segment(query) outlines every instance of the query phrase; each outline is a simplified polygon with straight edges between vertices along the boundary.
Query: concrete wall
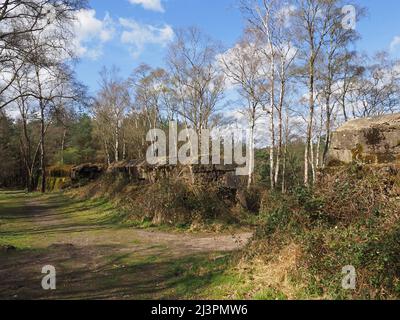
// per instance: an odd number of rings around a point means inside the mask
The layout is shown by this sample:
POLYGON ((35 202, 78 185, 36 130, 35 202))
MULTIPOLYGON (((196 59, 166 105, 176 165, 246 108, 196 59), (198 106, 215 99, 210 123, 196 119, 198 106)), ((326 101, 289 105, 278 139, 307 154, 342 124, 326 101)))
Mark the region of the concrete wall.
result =
POLYGON ((328 165, 334 165, 345 164, 355 161, 367 164, 383 164, 400 163, 400 114, 389 115, 377 117, 360 119, 349 121, 333 133, 330 150, 328 156, 328 165))

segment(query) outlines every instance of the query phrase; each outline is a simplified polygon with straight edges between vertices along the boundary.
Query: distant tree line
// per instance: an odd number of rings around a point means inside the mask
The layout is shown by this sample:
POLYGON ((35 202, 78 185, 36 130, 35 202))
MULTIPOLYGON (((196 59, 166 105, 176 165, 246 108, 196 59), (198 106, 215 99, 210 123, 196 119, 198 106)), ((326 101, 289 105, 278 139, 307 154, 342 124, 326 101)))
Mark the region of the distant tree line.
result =
MULTIPOLYGON (((344 2, 337 0, 292 0, 284 2, 276 0, 242 0, 239 5, 247 22, 242 36, 232 48, 226 48, 194 27, 177 31, 174 41, 169 45, 164 68, 154 68, 144 64, 133 70, 130 77, 122 78, 115 67, 103 69, 100 75, 101 86, 95 97, 87 97, 85 87, 75 80, 72 61, 76 58, 70 45, 73 34, 70 27, 75 17, 75 12, 87 5, 84 1, 44 1, 2 1, 0 5, 0 68, 2 76, 0 83, 0 185, 23 184, 30 191, 35 189, 46 190, 46 167, 57 164, 62 165, 98 162, 109 164, 130 159, 144 159, 148 145, 146 134, 152 128, 168 128, 169 121, 176 120, 184 128, 192 128, 200 137, 204 130, 210 130, 230 121, 227 115, 233 102, 254 138, 260 131, 266 138, 267 144, 256 155, 256 160, 264 164, 256 174, 249 173, 248 182, 249 187, 262 178, 267 181, 270 188, 285 191, 296 183, 310 185, 315 181, 317 171, 325 166, 333 130, 345 121, 355 118, 399 112, 400 88, 400 62, 391 60, 388 53, 380 52, 371 58, 354 50, 354 43, 360 37, 356 29, 344 26, 344 2)), ((365 9, 356 7, 357 19, 362 18, 365 9)))

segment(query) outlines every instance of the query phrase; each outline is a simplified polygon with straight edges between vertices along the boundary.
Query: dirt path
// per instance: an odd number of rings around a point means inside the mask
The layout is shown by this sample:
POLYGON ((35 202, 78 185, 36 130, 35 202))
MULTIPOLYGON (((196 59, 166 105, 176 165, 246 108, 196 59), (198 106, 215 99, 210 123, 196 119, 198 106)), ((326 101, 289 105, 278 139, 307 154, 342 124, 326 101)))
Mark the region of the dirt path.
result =
MULTIPOLYGON (((110 223, 97 223, 91 215, 87 216, 87 212, 96 211, 96 204, 81 204, 73 206, 55 197, 46 198, 38 197, 32 198, 20 193, 1 194, 0 203, 0 244, 3 244, 3 252, 0 252, 0 298, 11 299, 51 298, 68 299, 138 299, 161 298, 180 298, 179 289, 185 292, 191 289, 187 278, 191 276, 186 269, 207 266, 219 259, 223 259, 229 253, 242 247, 251 238, 251 233, 242 233, 221 235, 209 234, 189 234, 142 230, 125 227, 118 227, 110 223), (57 291, 44 291, 41 287, 41 268, 46 265, 55 266, 57 273, 57 291), (5 250, 4 244, 16 246, 18 250, 5 250)), ((207 284, 200 281, 199 286, 207 284)))

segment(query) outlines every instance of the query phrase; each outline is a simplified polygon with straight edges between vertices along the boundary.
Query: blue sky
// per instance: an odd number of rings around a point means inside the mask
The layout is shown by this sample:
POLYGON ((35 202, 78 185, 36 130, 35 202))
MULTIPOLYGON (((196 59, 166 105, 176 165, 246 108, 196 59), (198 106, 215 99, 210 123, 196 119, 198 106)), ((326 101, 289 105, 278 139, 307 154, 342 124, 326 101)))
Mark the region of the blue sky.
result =
MULTIPOLYGON (((98 87, 99 72, 103 66, 116 66, 120 69, 123 76, 128 76, 139 63, 145 63, 155 66, 163 66, 167 43, 173 38, 173 30, 190 26, 197 26, 215 39, 221 41, 227 48, 233 45, 242 33, 244 23, 235 0, 90 0, 91 11, 82 12, 80 16, 80 23, 76 26, 79 37, 76 41, 81 48, 80 52, 81 58, 76 68, 78 79, 89 86, 90 92, 94 93, 98 87)), ((360 5, 368 9, 367 15, 356 27, 363 37, 356 45, 357 49, 371 53, 380 50, 390 50, 392 42, 392 56, 400 58, 400 0, 356 0, 360 5)))

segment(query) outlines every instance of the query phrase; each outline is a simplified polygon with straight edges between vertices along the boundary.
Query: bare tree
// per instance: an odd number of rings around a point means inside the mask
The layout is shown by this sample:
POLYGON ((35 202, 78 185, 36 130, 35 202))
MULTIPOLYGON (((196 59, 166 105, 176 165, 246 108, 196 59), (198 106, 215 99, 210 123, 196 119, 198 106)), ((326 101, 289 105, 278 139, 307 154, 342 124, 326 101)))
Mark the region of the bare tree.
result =
POLYGON ((337 83, 337 87, 333 95, 335 100, 339 106, 341 112, 343 116, 343 119, 346 123, 350 118, 349 113, 350 115, 351 110, 348 110, 352 103, 353 92, 356 88, 359 81, 359 77, 363 75, 364 69, 359 61, 356 52, 350 52, 348 51, 340 57, 335 63, 337 65, 339 74, 337 83))
MULTIPOLYGON (((75 12, 86 5, 86 0, 5 0, 0 3, 0 70, 1 74, 0 83, 0 109, 4 108, 15 101, 22 95, 26 95, 26 92, 16 96, 9 93, 10 88, 16 80, 18 73, 31 58, 32 38, 40 34, 43 39, 43 34, 47 34, 47 47, 53 46, 53 53, 47 51, 47 54, 69 57, 73 57, 74 53, 69 41, 73 36, 71 25, 75 18, 75 12)), ((15 94, 15 90, 11 91, 15 94)))
MULTIPOLYGON (((304 74, 307 74, 308 100, 308 112, 305 153, 304 158, 304 184, 308 186, 310 182, 309 175, 312 155, 311 151, 313 140, 313 134, 316 97, 316 65, 325 45, 329 40, 331 32, 336 25, 342 21, 342 17, 340 1, 334 0, 295 0, 295 10, 293 16, 293 23, 297 41, 297 45, 300 50, 300 55, 305 62, 304 74)), ((316 176, 313 169, 313 176, 316 176)))
POLYGON ((279 7, 279 2, 275 0, 269 1, 261 1, 261 5, 257 0, 249 4, 245 2, 243 7, 249 16, 248 20, 250 25, 262 40, 264 44, 262 52, 269 64, 268 67, 269 93, 269 107, 264 106, 264 110, 269 114, 270 136, 270 150, 269 154, 270 160, 270 178, 271 188, 274 189, 275 185, 275 150, 276 144, 275 125, 276 89, 275 91, 276 71, 276 52, 275 23, 277 22, 279 7))
POLYGON ((319 156, 322 131, 325 137, 325 142, 322 159, 322 164, 325 165, 327 154, 330 146, 333 121, 332 118, 337 102, 334 98, 337 91, 343 90, 344 98, 351 80, 346 78, 350 76, 348 63, 351 56, 347 49, 349 44, 357 40, 358 35, 354 29, 344 28, 339 18, 335 18, 332 22, 332 26, 329 31, 326 42, 321 53, 318 76, 320 83, 320 94, 324 104, 321 107, 321 119, 324 119, 325 127, 323 132, 321 127, 321 132, 319 140, 317 161, 318 161, 317 168, 319 167, 320 158, 319 156), (342 86, 338 85, 342 81, 342 86), (322 115, 324 109, 325 116, 322 115))
POLYGON ((33 169, 36 163, 36 158, 39 151, 40 153, 40 169, 42 177, 41 188, 42 193, 46 191, 46 144, 45 139, 47 131, 50 125, 51 114, 55 109, 59 108, 63 105, 62 100, 78 100, 82 98, 84 89, 74 79, 74 75, 70 68, 64 63, 65 55, 67 37, 64 33, 62 25, 59 31, 56 27, 51 31, 45 29, 27 33, 24 39, 29 51, 23 56, 22 67, 14 66, 14 79, 7 89, 7 93, 9 97, 7 104, 17 103, 19 109, 24 123, 28 122, 27 115, 29 108, 33 109, 40 122, 40 140, 37 148, 33 154, 33 158, 29 159, 28 154, 30 142, 25 136, 26 150, 26 160, 31 182, 29 187, 32 187, 33 169))
POLYGON ((400 99, 400 62, 391 60, 386 52, 380 52, 373 59, 374 63, 371 64, 364 67, 364 72, 357 79, 355 88, 352 92, 352 112, 354 117, 368 117, 376 115, 381 115, 389 113, 394 113, 399 111, 400 99))
POLYGON ((168 63, 173 87, 172 88, 177 101, 176 112, 187 126, 195 129, 200 138, 202 130, 209 129, 214 125, 215 116, 218 111, 218 107, 223 97, 224 89, 224 76, 216 63, 216 57, 221 51, 218 45, 208 37, 204 35, 196 28, 190 28, 186 30, 182 30, 177 33, 177 39, 170 45, 168 57, 168 63))
MULTIPOLYGON (((285 106, 287 102, 287 91, 288 85, 294 75, 293 70, 293 65, 297 56, 298 50, 293 47, 290 30, 283 27, 285 23, 282 19, 280 23, 281 28, 277 38, 277 47, 279 67, 278 69, 279 89, 279 99, 276 106, 278 117, 278 145, 276 162, 274 183, 277 185, 280 172, 281 161, 283 156, 284 128, 284 120, 285 106)), ((289 125, 287 118, 286 120, 286 125, 289 125)))
MULTIPOLYGON (((246 106, 239 111, 246 117, 250 131, 250 142, 254 143, 256 123, 261 115, 262 107, 268 98, 267 84, 263 66, 264 60, 260 50, 260 45, 257 41, 257 37, 254 37, 252 33, 247 33, 241 41, 234 47, 221 56, 221 60, 223 68, 228 80, 234 85, 239 87, 239 93, 243 99, 246 106)), ((250 188, 253 182, 253 174, 251 166, 249 166, 248 183, 248 188, 250 188)), ((250 163, 254 162, 254 144, 250 148, 250 163)))
POLYGON ((38 156, 40 148, 40 141, 34 147, 34 142, 28 128, 29 124, 33 119, 33 117, 37 111, 31 97, 23 95, 27 92, 29 86, 30 80, 28 73, 29 73, 28 69, 16 70, 15 71, 18 75, 13 85, 20 98, 16 100, 16 105, 17 105, 20 117, 20 121, 22 128, 22 133, 20 137, 20 148, 24 163, 26 172, 26 185, 28 192, 32 192, 35 186, 36 166, 38 156))
POLYGON ((24 159, 29 178, 28 189, 32 189, 33 185, 34 170, 37 156, 40 151, 40 165, 42 177, 41 191, 46 192, 46 168, 45 137, 49 124, 45 123, 51 108, 56 106, 55 100, 75 96, 70 90, 73 76, 69 69, 63 64, 63 60, 73 57, 73 52, 69 42, 73 36, 71 24, 75 17, 75 11, 85 6, 86 1, 52 1, 48 0, 22 1, 5 0, 0 3, 0 68, 2 75, 0 82, 0 109, 16 103, 20 111, 24 129, 24 159), (32 154, 31 143, 26 127, 27 125, 29 108, 28 104, 37 102, 38 107, 35 111, 40 117, 40 140, 38 146, 32 154))
POLYGON ((110 145, 114 153, 114 161, 116 162, 120 161, 124 149, 123 137, 124 139, 123 125, 125 117, 131 106, 131 98, 128 87, 128 82, 119 78, 118 71, 115 67, 110 70, 104 68, 101 73, 101 87, 94 105, 94 113, 98 128, 99 133, 102 137, 108 164, 111 163, 110 152, 110 145))
POLYGON ((36 87, 32 93, 32 95, 38 100, 40 119, 40 158, 41 180, 41 192, 45 193, 46 189, 46 134, 52 120, 51 113, 65 105, 61 101, 73 99, 78 100, 82 98, 82 92, 80 87, 75 87, 76 82, 73 79, 73 75, 67 67, 62 65, 54 66, 50 69, 45 69, 35 66, 34 73, 35 77, 34 79, 36 87))
POLYGON ((286 96, 286 88, 290 75, 290 70, 298 51, 293 47, 291 27, 289 20, 292 9, 288 4, 275 0, 264 0, 260 1, 252 0, 244 0, 242 3, 242 9, 248 19, 250 30, 258 36, 260 44, 259 47, 264 56, 265 63, 267 66, 265 76, 268 81, 269 103, 268 107, 264 105, 264 109, 269 116, 270 148, 270 178, 271 188, 274 188, 278 182, 280 172, 283 147, 283 119, 284 107, 286 96), (276 116, 278 119, 278 124, 276 125, 276 116), (278 131, 276 135, 276 126, 278 131))

